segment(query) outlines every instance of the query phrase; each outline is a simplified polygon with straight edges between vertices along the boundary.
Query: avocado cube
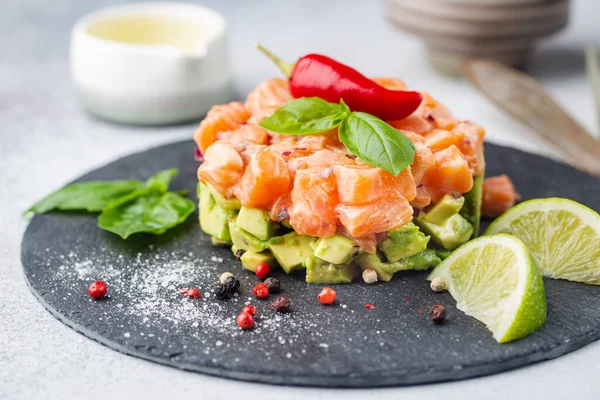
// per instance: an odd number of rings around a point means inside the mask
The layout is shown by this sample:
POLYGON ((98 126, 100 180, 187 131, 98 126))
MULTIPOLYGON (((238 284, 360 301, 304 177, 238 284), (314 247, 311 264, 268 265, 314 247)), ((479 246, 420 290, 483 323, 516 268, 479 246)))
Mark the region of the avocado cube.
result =
POLYGON ((275 231, 278 227, 278 224, 271 220, 269 213, 267 211, 253 208, 241 207, 236 221, 236 225, 261 240, 267 240, 273 236, 275 231))
POLYGON ((474 177, 473 189, 464 195, 465 202, 459 214, 468 221, 473 227, 473 238, 478 236, 479 232, 481 217, 481 209, 483 193, 483 186, 484 174, 474 177))
POLYGON ((211 244, 214 246, 222 246, 229 245, 233 244, 229 241, 226 241, 218 239, 217 237, 211 236, 211 244))
POLYGON ((438 225, 442 225, 450 218, 461 210, 465 201, 464 197, 461 196, 457 198, 450 194, 446 194, 432 207, 428 210, 422 219, 427 222, 438 225))
POLYGON ((249 233, 243 229, 237 226, 235 220, 237 219, 234 217, 229 218, 229 228, 230 232, 231 240, 234 246, 238 249, 246 251, 252 251, 257 253, 261 252, 267 248, 266 243, 262 241, 255 236, 249 233))
POLYGON ((396 272, 408 270, 425 270, 436 266, 442 261, 437 255, 435 250, 430 249, 426 249, 416 254, 398 261, 389 263, 383 262, 378 254, 361 253, 355 258, 355 262, 363 269, 371 269, 375 270, 380 281, 390 281, 396 272))
POLYGON ((322 238, 317 241, 314 251, 315 256, 330 263, 337 264, 346 264, 358 250, 358 246, 356 246, 354 241, 342 235, 337 234, 327 238, 322 238))
POLYGON ((199 207, 199 221, 201 229, 207 234, 212 236, 222 241, 231 242, 231 239, 228 222, 229 217, 236 212, 232 210, 227 210, 218 205, 215 201, 213 196, 209 190, 202 190, 200 194, 199 207))
POLYGON ((410 222, 400 228, 387 233, 388 237, 383 240, 378 246, 378 247, 385 255, 389 262, 396 262, 403 258, 409 257, 420 252, 426 248, 430 238, 422 233, 417 226, 410 222))
POLYGON ((360 268, 354 264, 349 265, 341 264, 337 264, 326 262, 315 257, 310 257, 305 261, 307 271, 306 276, 306 282, 316 284, 330 284, 349 283, 360 274, 360 268))
POLYGON ((240 262, 241 261, 244 268, 252 272, 256 272, 256 267, 260 264, 264 263, 268 265, 273 268, 277 266, 276 260, 273 256, 269 251, 257 252, 249 251, 245 251, 240 258, 240 262))
POLYGON ((210 192, 214 198, 215 202, 225 209, 239 210, 241 207, 240 201, 236 198, 226 198, 217 190, 211 184, 207 183, 199 182, 197 188, 197 194, 199 199, 202 192, 210 192))
POLYGON ((464 218, 460 214, 455 214, 442 225, 438 225, 427 222, 424 220, 416 219, 415 221, 425 233, 431 235, 433 241, 437 244, 448 250, 453 250, 468 241, 471 237, 474 230, 472 225, 464 218))
POLYGON ((269 241, 268 246, 276 260, 286 273, 290 273, 295 270, 303 268, 302 263, 314 254, 310 243, 315 240, 311 236, 299 235, 295 232, 291 232, 282 236, 281 235, 281 240, 273 241, 269 241))

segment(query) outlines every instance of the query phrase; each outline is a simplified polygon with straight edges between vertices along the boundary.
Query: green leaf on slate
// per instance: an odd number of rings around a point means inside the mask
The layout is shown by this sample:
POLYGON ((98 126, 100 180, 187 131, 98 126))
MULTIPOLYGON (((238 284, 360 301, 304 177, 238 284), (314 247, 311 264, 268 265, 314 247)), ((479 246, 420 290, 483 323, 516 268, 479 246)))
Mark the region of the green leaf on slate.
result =
POLYGON ((185 221, 195 208, 195 203, 173 192, 159 193, 146 189, 135 192, 124 198, 110 204, 103 210, 98 219, 98 226, 103 229, 114 233, 125 239, 133 234, 142 232, 154 234, 162 234, 167 230, 185 221))

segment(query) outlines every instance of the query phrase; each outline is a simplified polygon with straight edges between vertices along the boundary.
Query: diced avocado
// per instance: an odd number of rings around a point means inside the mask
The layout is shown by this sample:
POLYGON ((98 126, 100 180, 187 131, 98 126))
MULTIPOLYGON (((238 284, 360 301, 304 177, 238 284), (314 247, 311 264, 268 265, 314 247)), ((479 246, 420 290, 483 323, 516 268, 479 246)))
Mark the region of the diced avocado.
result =
POLYGON ((474 177, 473 189, 464 195, 465 203, 460 211, 460 215, 468 221, 473 227, 473 238, 477 237, 479 234, 481 215, 481 208, 483 192, 483 184, 484 176, 482 173, 481 175, 474 177))
POLYGON ((443 261, 436 250, 430 249, 426 249, 422 251, 401 261, 404 265, 406 270, 426 270, 434 267, 443 261))
POLYGON ((317 241, 314 251, 315 256, 330 263, 337 264, 346 264, 358 250, 358 246, 356 246, 354 241, 342 235, 337 234, 327 238, 322 238, 317 241))
POLYGON ((340 264, 336 264, 324 261, 315 257, 309 257, 305 263, 307 272, 306 275, 306 283, 327 284, 349 283, 360 274, 360 268, 354 264, 348 265, 340 264))
POLYGON ((435 250, 430 249, 426 249, 410 257, 391 263, 383 262, 378 254, 361 253, 355 258, 355 262, 363 269, 372 269, 377 272, 378 280, 383 281, 388 281, 392 279, 395 272, 406 270, 422 270, 434 267, 442 261, 436 254, 435 250))
POLYGON ((226 198, 210 184, 208 183, 199 182, 197 188, 197 192, 199 199, 201 191, 209 191, 213 196, 215 202, 225 209, 239 210, 241 207, 240 201, 236 198, 226 198))
POLYGON ((209 190, 200 190, 199 207, 199 220, 201 229, 207 234, 212 236, 222 241, 230 242, 231 238, 229 230, 228 221, 229 217, 235 214, 235 211, 231 210, 226 210, 217 204, 212 194, 209 190))
POLYGON ((378 246, 378 247, 385 255, 389 262, 395 262, 403 258, 409 257, 420 252, 426 248, 430 238, 422 233, 417 226, 411 222, 391 232, 388 232, 388 237, 383 240, 378 246))
POLYGON ((461 196, 457 198, 450 194, 446 194, 432 207, 428 210, 422 219, 427 222, 438 225, 443 225, 445 221, 459 212, 463 206, 465 199, 461 196))
POLYGON ((240 262, 241 261, 244 268, 250 271, 255 272, 258 265, 263 263, 268 264, 271 268, 277 266, 277 263, 271 252, 267 251, 259 252, 245 251, 240 258, 240 262))
POLYGON ((431 235, 433 241, 437 244, 448 250, 453 250, 469 240, 473 233, 473 226, 464 218, 458 214, 456 214, 450 218, 442 225, 433 224, 420 219, 416 219, 414 220, 426 234, 431 235))
POLYGON ((246 251, 261 252, 267 248, 267 243, 259 239, 255 236, 249 233, 236 225, 236 218, 233 217, 229 219, 229 227, 231 239, 234 246, 238 249, 246 251))
POLYGON ((283 235, 278 243, 269 242, 268 247, 279 264, 284 270, 288 274, 295 270, 303 268, 302 263, 311 256, 313 255, 313 250, 310 244, 314 239, 309 236, 299 235, 295 232, 290 232, 290 233, 283 235))
POLYGON ((235 224, 242 229, 262 240, 267 240, 272 237, 273 237, 274 233, 278 226, 270 217, 268 211, 252 208, 241 207, 235 224))
POLYGON ((218 237, 211 236, 211 244, 214 246, 221 246, 230 245, 233 243, 229 241, 224 241, 217 238, 218 237))

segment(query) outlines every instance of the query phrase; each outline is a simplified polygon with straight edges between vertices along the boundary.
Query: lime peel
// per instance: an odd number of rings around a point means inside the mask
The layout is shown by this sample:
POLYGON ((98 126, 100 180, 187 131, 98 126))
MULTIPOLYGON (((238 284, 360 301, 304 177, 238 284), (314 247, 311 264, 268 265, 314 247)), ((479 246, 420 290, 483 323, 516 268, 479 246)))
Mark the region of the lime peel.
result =
POLYGON ((533 258, 524 244, 517 238, 504 234, 476 238, 456 250, 437 267, 433 270, 428 279, 442 278, 446 283, 447 289, 457 302, 457 308, 484 323, 493 333, 493 337, 501 344, 522 338, 538 330, 546 320, 547 307, 544 287, 541 275, 533 258))
POLYGON ((600 285, 600 215, 589 208, 571 200, 561 198, 531 199, 512 208, 492 223, 486 231, 486 235, 501 233, 506 233, 514 235, 521 239, 531 252, 543 276, 558 279, 563 279, 591 284, 600 285))

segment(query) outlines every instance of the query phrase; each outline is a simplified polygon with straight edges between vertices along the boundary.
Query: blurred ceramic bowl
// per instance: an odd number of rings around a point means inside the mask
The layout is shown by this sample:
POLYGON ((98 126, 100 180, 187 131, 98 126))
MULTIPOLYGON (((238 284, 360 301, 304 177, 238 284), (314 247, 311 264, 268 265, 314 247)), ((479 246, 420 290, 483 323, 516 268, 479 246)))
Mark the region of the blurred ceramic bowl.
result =
POLYGON ((89 112, 105 119, 125 123, 151 125, 176 123, 198 119, 204 115, 213 104, 226 102, 233 96, 226 39, 226 24, 220 14, 206 7, 183 3, 135 3, 106 8, 87 15, 78 21, 72 30, 70 53, 71 73, 78 95, 84 106, 89 112))
POLYGON ((489 58, 514 66, 522 65, 528 58, 536 40, 559 31, 568 24, 570 0, 431 0, 425 1, 403 0, 387 0, 387 12, 389 20, 400 29, 422 38, 425 42, 431 63, 444 72, 455 74, 459 73, 463 60, 470 58, 489 58))

